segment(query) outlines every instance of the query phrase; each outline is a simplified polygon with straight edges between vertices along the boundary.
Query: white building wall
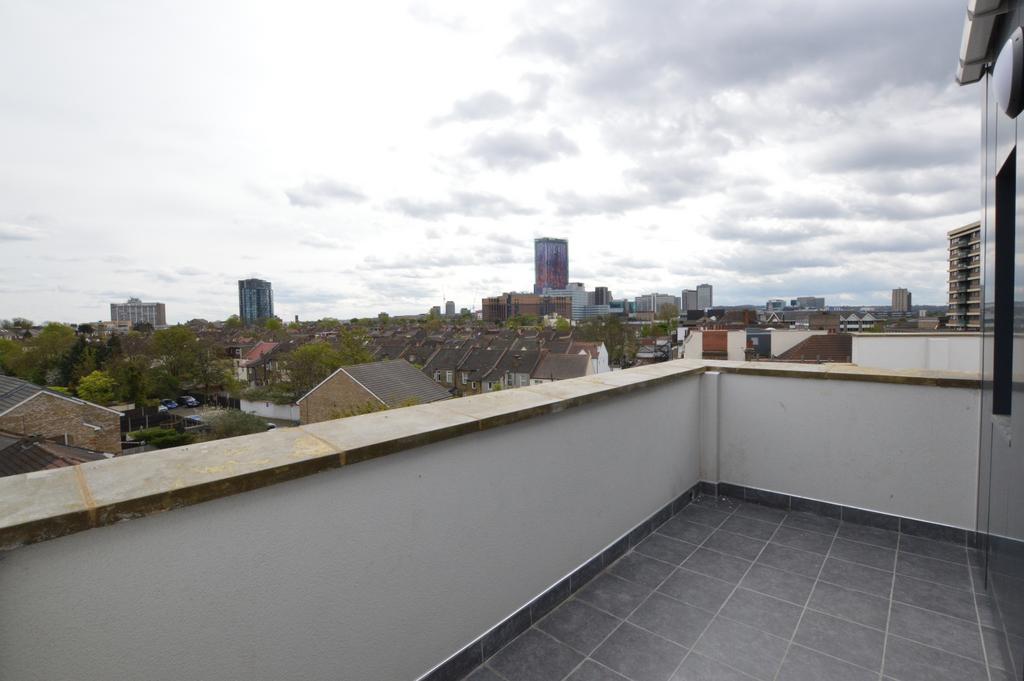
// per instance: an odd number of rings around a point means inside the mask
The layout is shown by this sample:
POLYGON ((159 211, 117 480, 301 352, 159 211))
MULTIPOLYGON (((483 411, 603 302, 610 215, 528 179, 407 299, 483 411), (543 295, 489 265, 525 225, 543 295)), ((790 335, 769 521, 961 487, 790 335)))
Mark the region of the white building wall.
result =
POLYGON ((852 361, 859 366, 892 369, 921 369, 981 373, 982 339, 980 334, 955 333, 943 334, 909 334, 858 334, 853 336, 852 347, 852 361))
POLYGON ((978 455, 979 392, 974 389, 722 374, 718 382, 719 473, 721 481, 970 529, 975 528, 978 455))
MULTIPOLYGON (((691 376, 605 400, 303 478, 18 549, 3 555, 0 571, 0 679, 26 681, 138 679, 148 681, 319 681, 330 679, 369 681, 412 681, 508 616, 696 483, 699 477, 698 425, 700 376, 691 376)), ((450 401, 429 408, 470 410, 475 400, 516 400, 531 390, 568 391, 569 382, 450 401)))
POLYGON ((298 422, 300 419, 300 410, 299 406, 295 404, 287 405, 280 405, 264 401, 255 401, 240 399, 240 410, 244 412, 251 413, 264 418, 270 418, 282 420, 292 420, 298 422))

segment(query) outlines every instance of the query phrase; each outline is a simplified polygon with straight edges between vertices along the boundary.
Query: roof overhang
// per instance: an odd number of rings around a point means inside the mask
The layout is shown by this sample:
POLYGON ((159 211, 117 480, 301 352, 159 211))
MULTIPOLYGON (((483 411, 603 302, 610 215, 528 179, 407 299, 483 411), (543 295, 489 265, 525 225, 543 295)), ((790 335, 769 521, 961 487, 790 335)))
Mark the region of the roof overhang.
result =
POLYGON ((990 44, 995 25, 999 17, 1007 12, 1005 0, 969 0, 964 26, 956 76, 957 82, 962 85, 978 82, 984 74, 986 66, 991 62, 990 44))

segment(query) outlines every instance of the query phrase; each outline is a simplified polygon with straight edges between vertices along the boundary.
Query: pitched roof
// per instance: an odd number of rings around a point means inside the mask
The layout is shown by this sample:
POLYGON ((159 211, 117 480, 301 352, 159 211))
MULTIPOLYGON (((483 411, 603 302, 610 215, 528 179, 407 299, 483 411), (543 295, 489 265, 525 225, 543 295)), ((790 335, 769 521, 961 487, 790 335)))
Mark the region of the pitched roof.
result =
POLYGON ((48 394, 80 404, 86 404, 120 414, 120 412, 55 391, 15 377, 0 375, 0 415, 21 403, 41 393, 48 394))
POLYGON ((481 380, 498 380, 507 373, 532 374, 542 356, 542 350, 520 350, 512 347, 501 358, 489 372, 482 376, 481 380))
POLYGON ((532 378, 555 380, 562 380, 585 376, 590 366, 590 359, 588 355, 573 355, 557 353, 546 353, 532 374, 532 378))
POLYGON ((779 360, 802 361, 841 362, 846 363, 851 361, 852 355, 852 336, 848 334, 827 334, 813 336, 777 356, 779 360))
POLYGON ((244 365, 258 360, 278 347, 279 343, 274 342, 260 341, 244 354, 242 358, 244 365))
POLYGON ((451 398, 451 393, 402 358, 349 366, 340 368, 298 400, 299 403, 314 393, 325 383, 339 373, 344 373, 360 384, 374 396, 389 407, 399 407, 411 402, 422 404, 451 398))
POLYGON ((82 463, 110 458, 110 454, 61 444, 42 439, 37 436, 22 436, 6 432, 0 430, 0 477, 74 465, 82 463))

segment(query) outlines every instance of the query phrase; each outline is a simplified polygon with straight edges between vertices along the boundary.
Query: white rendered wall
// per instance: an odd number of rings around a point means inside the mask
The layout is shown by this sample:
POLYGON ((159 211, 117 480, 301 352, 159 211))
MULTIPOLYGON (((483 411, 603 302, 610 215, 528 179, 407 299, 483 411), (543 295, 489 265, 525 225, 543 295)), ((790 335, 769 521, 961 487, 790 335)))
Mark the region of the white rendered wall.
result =
POLYGON ((817 380, 722 374, 719 379, 719 473, 721 481, 969 529, 975 529, 978 456, 979 392, 973 389, 915 386, 855 381, 817 380))
POLYGON ((206 681, 312 680, 412 681, 534 598, 699 480, 699 376, 691 376, 606 400, 249 492, 32 545, 0 555, 0 679, 15 681, 206 681))
POLYGON ((884 335, 874 334, 854 334, 852 342, 852 361, 859 366, 892 369, 920 369, 980 373, 982 340, 980 334, 943 334, 939 335, 917 334, 884 335))
POLYGON ((280 405, 264 401, 253 401, 242 399, 240 402, 240 411, 254 414, 264 418, 270 418, 282 420, 290 420, 298 422, 300 419, 300 409, 298 405, 280 405))

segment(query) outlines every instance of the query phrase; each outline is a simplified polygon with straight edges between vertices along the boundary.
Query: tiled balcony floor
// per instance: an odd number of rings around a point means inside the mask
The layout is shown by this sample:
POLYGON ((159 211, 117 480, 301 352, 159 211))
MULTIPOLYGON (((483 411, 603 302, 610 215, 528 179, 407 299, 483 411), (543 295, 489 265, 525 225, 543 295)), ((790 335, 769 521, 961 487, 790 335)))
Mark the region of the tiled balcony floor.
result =
POLYGON ((1013 666, 998 618, 985 594, 974 551, 963 547, 802 513, 792 513, 724 498, 702 497, 679 512, 649 537, 469 675, 470 681, 751 681, 861 681, 1011 681, 1013 666))

